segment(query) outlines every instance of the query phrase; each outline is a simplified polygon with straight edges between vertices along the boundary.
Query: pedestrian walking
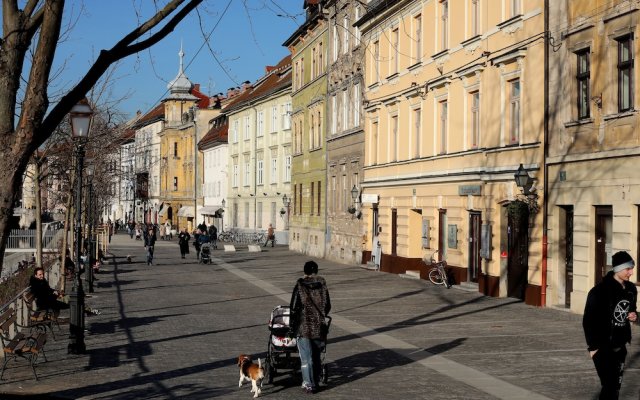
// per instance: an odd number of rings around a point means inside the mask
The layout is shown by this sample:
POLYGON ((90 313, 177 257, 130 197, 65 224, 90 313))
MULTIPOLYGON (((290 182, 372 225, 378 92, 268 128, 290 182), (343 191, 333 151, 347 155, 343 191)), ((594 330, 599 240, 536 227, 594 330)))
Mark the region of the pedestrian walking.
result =
POLYGON ((154 248, 157 237, 153 228, 149 228, 148 233, 149 234, 145 235, 145 240, 144 245, 147 252, 147 264, 152 266, 153 262, 154 248))
POLYGON ((329 326, 324 322, 331 308, 329 292, 324 278, 317 275, 318 265, 313 261, 307 261, 304 266, 304 277, 298 280, 293 290, 290 305, 290 336, 296 336, 299 355, 301 362, 301 371, 303 380, 302 389, 307 393, 314 393, 317 389, 319 384, 322 365, 321 354, 326 345, 326 337, 329 326))
POLYGON ((178 243, 180 248, 181 256, 184 260, 186 254, 189 254, 189 244, 190 236, 188 232, 187 233, 186 228, 183 228, 180 232, 178 236, 178 243))
POLYGON ((602 386, 599 399, 614 400, 618 399, 621 386, 625 360, 627 353, 626 345, 631 339, 631 331, 630 322, 637 321, 636 305, 637 295, 637 290, 634 284, 628 281, 632 275, 635 263, 627 252, 621 251, 614 254, 612 258, 612 268, 596 286, 590 290, 587 299, 583 319, 583 326, 589 353, 593 361, 602 386))
POLYGON ((217 249, 217 231, 218 231, 216 226, 212 224, 209 228, 209 235, 212 246, 217 249))
POLYGON ((275 231, 271 223, 269 226, 267 232, 267 237, 264 245, 265 248, 270 240, 271 242, 271 247, 274 247, 275 241, 275 231))

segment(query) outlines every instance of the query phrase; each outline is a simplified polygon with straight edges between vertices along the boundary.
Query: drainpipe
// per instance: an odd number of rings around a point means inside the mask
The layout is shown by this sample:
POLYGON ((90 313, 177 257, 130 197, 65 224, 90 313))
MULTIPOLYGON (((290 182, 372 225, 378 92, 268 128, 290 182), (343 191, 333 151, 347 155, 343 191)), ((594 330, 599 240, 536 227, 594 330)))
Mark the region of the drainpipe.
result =
POLYGON ((543 172, 544 176, 543 201, 543 226, 542 249, 541 284, 541 296, 540 303, 541 307, 546 307, 547 268, 548 250, 548 195, 549 191, 548 186, 549 182, 548 175, 548 168, 546 160, 548 153, 549 127, 549 51, 548 43, 549 35, 549 0, 544 0, 544 29, 545 33, 544 62, 544 120, 543 134, 544 136, 543 155, 543 172))

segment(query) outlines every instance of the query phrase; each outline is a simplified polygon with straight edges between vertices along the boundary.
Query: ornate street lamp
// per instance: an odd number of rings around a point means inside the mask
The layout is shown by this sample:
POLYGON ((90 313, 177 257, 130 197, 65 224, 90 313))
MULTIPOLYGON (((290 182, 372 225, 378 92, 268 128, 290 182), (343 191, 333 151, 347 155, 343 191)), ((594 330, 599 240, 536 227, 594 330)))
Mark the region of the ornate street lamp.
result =
POLYGON ((533 183, 533 179, 529 175, 525 169, 524 170, 523 164, 520 164, 518 169, 514 175, 515 181, 518 187, 522 188, 524 195, 529 195, 533 183))
POLYGON ((353 205, 349 207, 348 207, 347 211, 351 214, 354 214, 355 218, 360 218, 361 214, 358 210, 357 208, 359 193, 359 191, 355 184, 350 192, 353 201, 353 205))
POLYGON ((76 196, 75 200, 76 214, 75 228, 76 248, 76 252, 75 271, 72 290, 70 294, 70 319, 68 353, 71 354, 81 354, 86 352, 86 348, 84 340, 84 293, 80 277, 82 261, 81 257, 82 247, 81 207, 82 205, 82 174, 85 151, 84 146, 87 139, 93 115, 93 111, 85 97, 73 107, 69 113, 73 139, 75 143, 76 171, 76 196))
POLYGON ((287 219, 286 230, 290 229, 289 228, 289 222, 290 208, 291 198, 284 194, 282 198, 283 202, 283 204, 286 208, 287 219))

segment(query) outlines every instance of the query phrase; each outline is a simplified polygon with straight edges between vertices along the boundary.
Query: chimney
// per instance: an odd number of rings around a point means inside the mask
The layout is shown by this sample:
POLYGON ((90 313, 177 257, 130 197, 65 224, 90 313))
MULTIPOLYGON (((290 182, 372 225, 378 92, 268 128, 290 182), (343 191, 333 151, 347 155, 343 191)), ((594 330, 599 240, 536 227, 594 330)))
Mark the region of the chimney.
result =
POLYGON ((197 83, 195 85, 194 83, 194 88, 196 91, 200 91, 200 85, 201 84, 197 83))
POLYGON ((243 92, 248 89, 251 89, 252 87, 250 81, 246 81, 242 83, 241 91, 243 92))
POLYGON ((265 69, 265 75, 267 75, 272 72, 272 71, 276 69, 276 67, 274 66, 266 66, 265 69))

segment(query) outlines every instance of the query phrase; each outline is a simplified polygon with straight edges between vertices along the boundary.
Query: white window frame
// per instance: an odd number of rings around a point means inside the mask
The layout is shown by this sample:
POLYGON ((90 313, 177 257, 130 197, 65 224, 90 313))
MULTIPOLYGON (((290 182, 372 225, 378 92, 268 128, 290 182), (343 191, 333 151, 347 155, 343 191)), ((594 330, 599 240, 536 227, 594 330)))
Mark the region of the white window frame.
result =
POLYGON ((257 125, 257 136, 259 137, 264 136, 265 125, 264 122, 264 111, 259 111, 257 115, 257 120, 258 118, 257 125))
POLYGON ((250 186, 251 182, 251 175, 250 162, 245 162, 244 171, 244 177, 243 184, 246 188, 246 186, 250 186))
POLYGON ((251 137, 250 133, 251 129, 250 124, 250 117, 248 116, 244 116, 244 140, 249 140, 251 137))
POLYGON ((276 157, 273 157, 271 160, 271 183, 277 183, 278 179, 278 175, 277 166, 278 165, 277 161, 278 161, 276 157))
POLYGON ((360 125, 361 102, 360 99, 361 94, 360 89, 360 84, 356 83, 353 87, 353 94, 352 98, 353 110, 353 127, 359 127, 360 125))
POLYGON ((350 34, 349 29, 349 20, 347 15, 346 14, 343 18, 343 24, 344 30, 342 54, 347 54, 349 51, 350 37, 349 39, 350 34))
POLYGON ((276 106, 272 106, 271 115, 272 113, 271 128, 271 132, 277 132, 278 128, 278 107, 276 106))
POLYGON ((264 160, 260 159, 257 162, 257 185, 263 185, 264 183, 264 160))
POLYGON ((290 182, 291 180, 291 175, 292 159, 291 155, 287 155, 286 157, 285 155, 285 168, 284 181, 286 182, 290 182))

